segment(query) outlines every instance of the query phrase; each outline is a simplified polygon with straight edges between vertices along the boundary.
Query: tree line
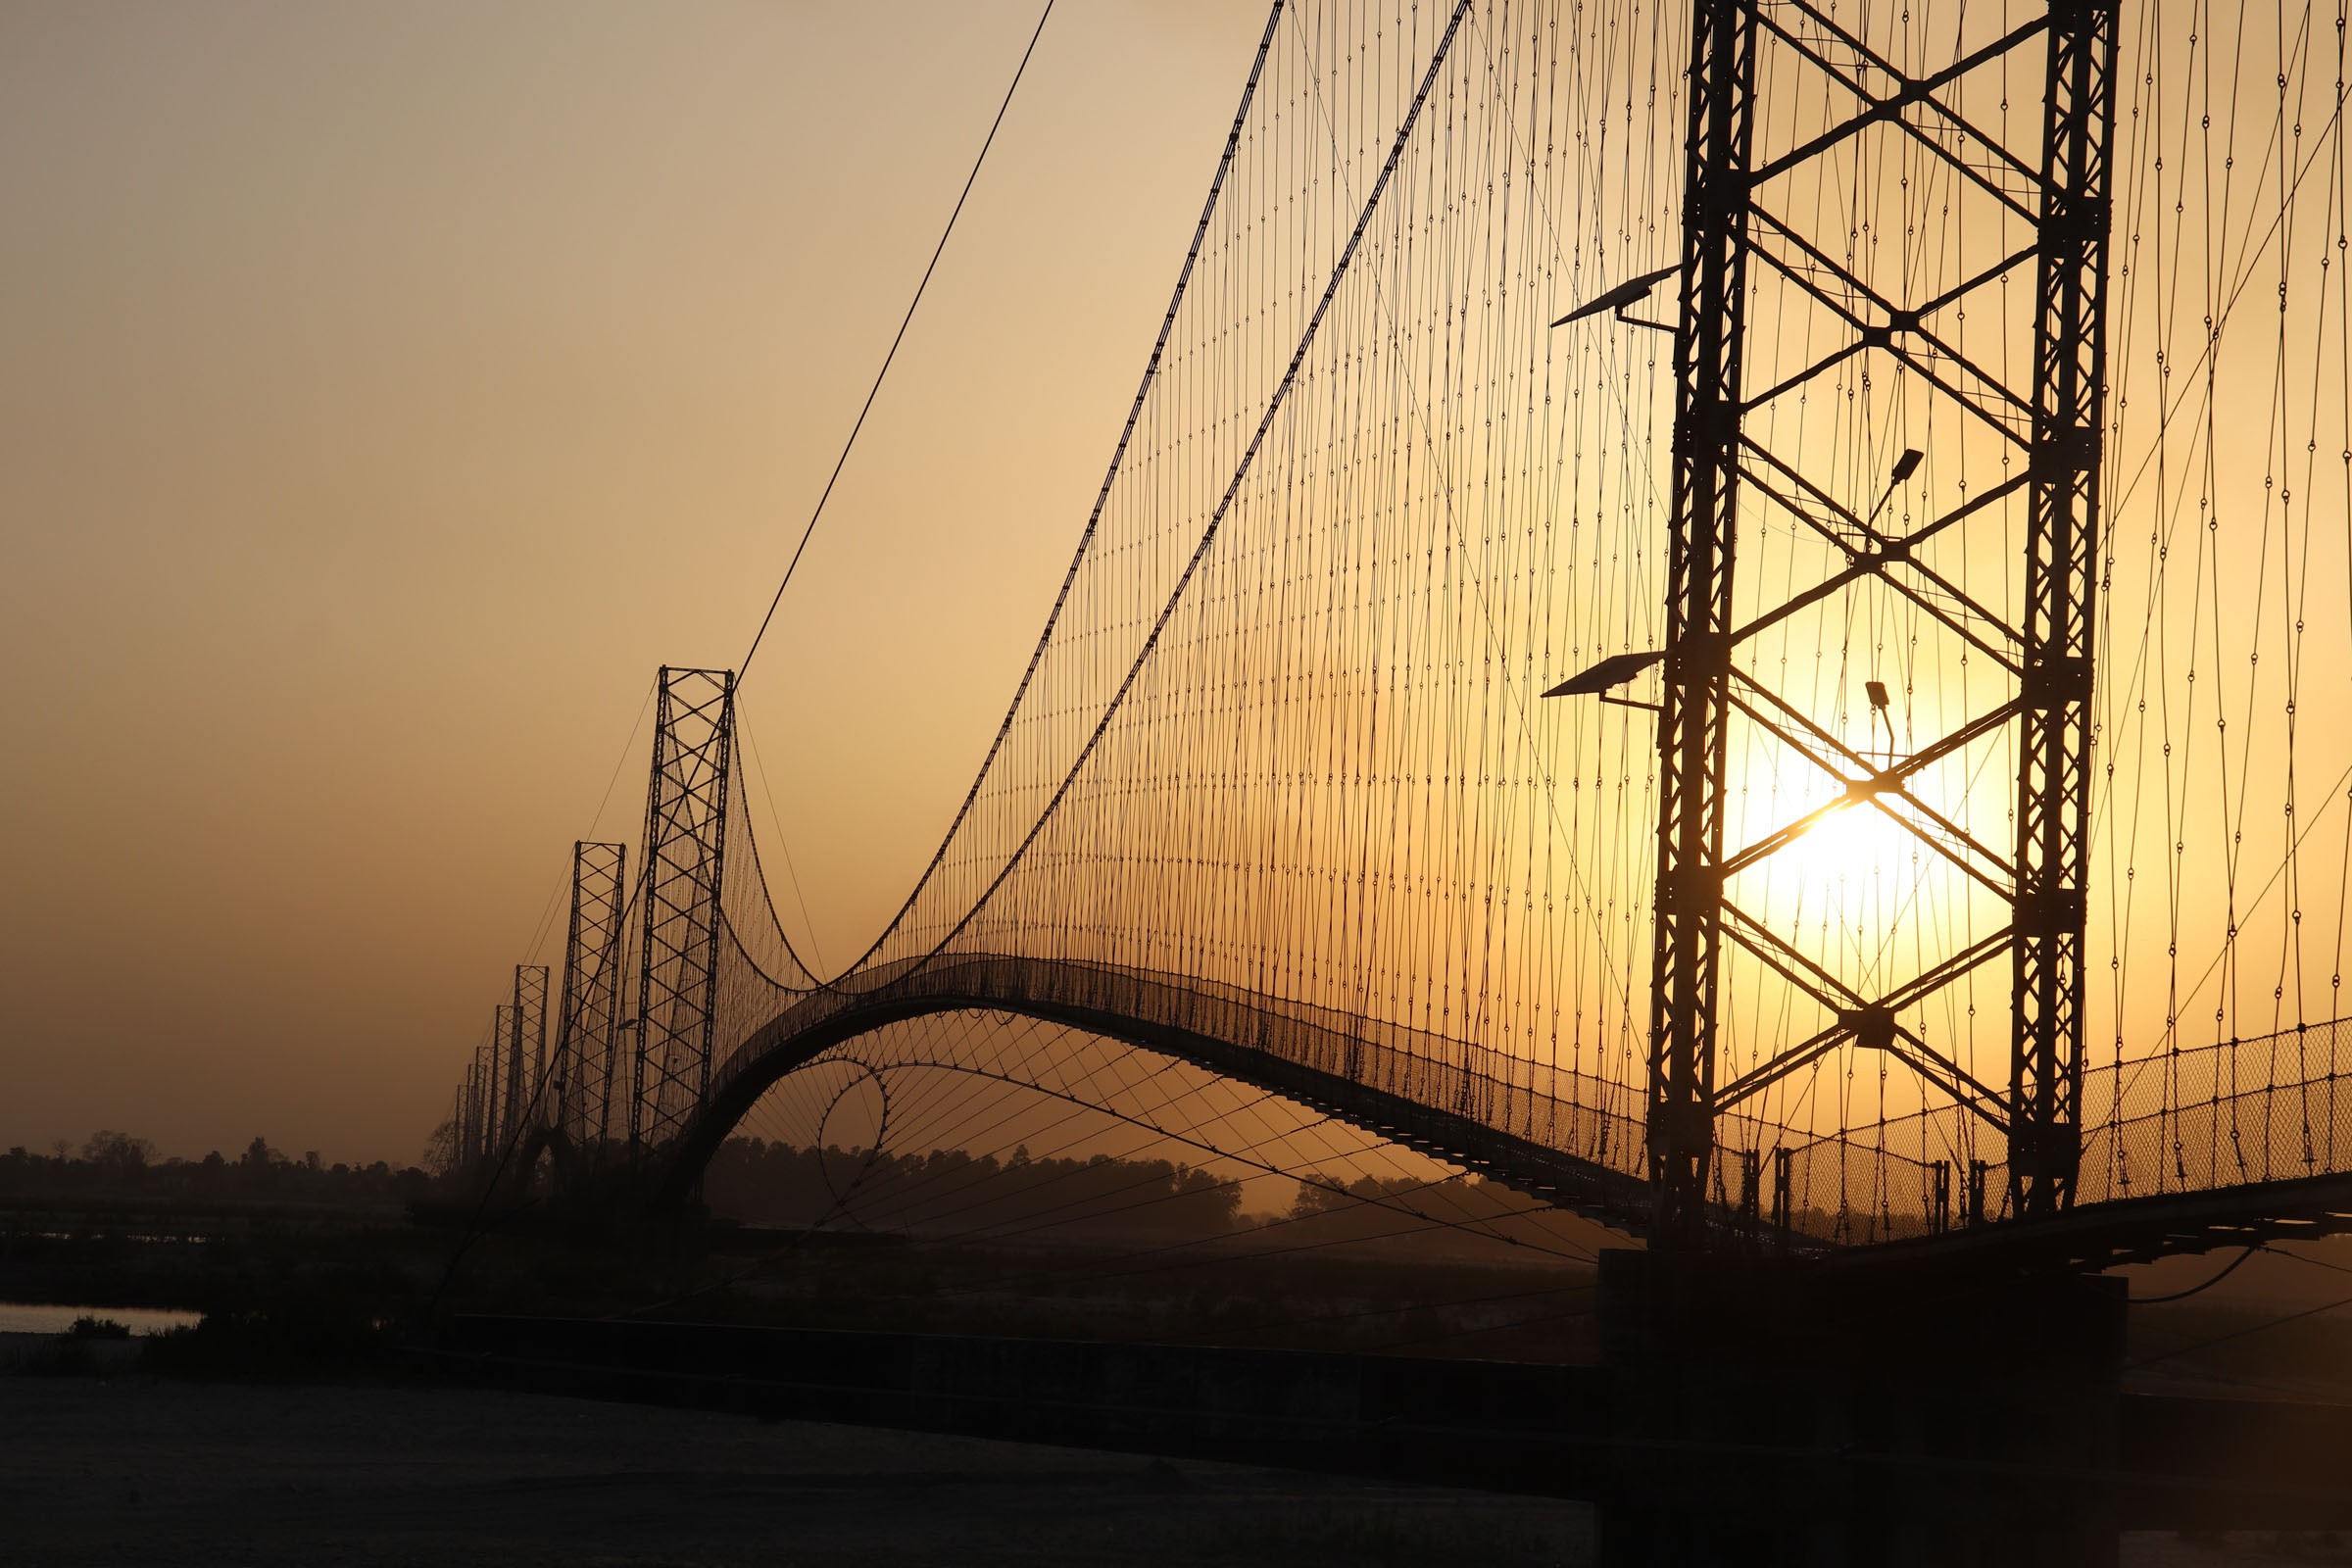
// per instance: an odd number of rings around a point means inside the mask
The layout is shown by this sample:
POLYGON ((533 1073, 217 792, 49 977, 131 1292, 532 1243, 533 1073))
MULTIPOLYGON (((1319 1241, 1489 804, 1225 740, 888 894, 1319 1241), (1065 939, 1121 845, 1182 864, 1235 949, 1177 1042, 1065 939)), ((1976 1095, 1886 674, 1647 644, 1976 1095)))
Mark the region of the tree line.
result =
MULTIPOLYGON (((736 1137, 721 1146, 707 1168, 702 1195, 714 1215, 758 1225, 877 1231, 936 1239, 1003 1240, 1086 1234, 1196 1239, 1242 1232, 1267 1221, 1243 1215, 1241 1183, 1207 1169, 1162 1160, 1120 1159, 1107 1156, 1032 1158, 1025 1147, 1003 1158, 956 1150, 903 1153, 736 1137)), ((1559 1215, 1546 1204, 1496 1183, 1466 1175, 1436 1181, 1361 1176, 1349 1180, 1308 1171, 1288 1212, 1267 1218, 1284 1228, 1284 1246, 1364 1245, 1479 1251, 1517 1243, 1553 1250, 1560 1246, 1559 1215)))
POLYGON ((198 1159, 161 1157, 150 1140, 111 1130, 99 1130, 76 1149, 63 1139, 41 1153, 17 1146, 0 1154, 0 1200, 18 1205, 49 1200, 135 1198, 145 1200, 263 1200, 372 1206, 396 1205, 428 1190, 431 1178, 417 1166, 396 1167, 382 1160, 364 1165, 324 1162, 316 1151, 289 1157, 257 1135, 234 1158, 215 1151, 198 1159))
POLYGON ((1163 1160, 1057 1157, 1032 1158, 1024 1147, 1004 1159, 954 1149, 903 1154, 836 1147, 803 1148, 784 1142, 741 1137, 728 1140, 714 1154, 706 1172, 703 1195, 713 1213, 751 1223, 795 1227, 820 1224, 937 1235, 1000 1236, 1054 1231, 1200 1235, 1235 1230, 1240 1222, 1241 1189, 1207 1170, 1163 1160))

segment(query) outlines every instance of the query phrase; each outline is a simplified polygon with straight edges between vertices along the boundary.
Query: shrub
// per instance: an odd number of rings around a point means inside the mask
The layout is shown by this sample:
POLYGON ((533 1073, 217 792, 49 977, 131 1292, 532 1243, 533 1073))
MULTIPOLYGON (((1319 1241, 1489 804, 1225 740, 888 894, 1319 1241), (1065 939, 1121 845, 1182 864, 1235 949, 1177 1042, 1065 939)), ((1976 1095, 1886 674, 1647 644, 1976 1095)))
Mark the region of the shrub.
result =
POLYGON ((208 1312, 199 1322, 146 1337, 142 1345, 141 1367, 148 1372, 173 1376, 301 1380, 319 1375, 348 1375, 372 1371, 387 1361, 387 1337, 381 1326, 353 1308, 305 1302, 276 1305, 253 1310, 208 1312))
POLYGON ((127 1325, 113 1319, 84 1315, 74 1320, 67 1332, 72 1339, 85 1341, 122 1341, 131 1338, 131 1331, 127 1325))

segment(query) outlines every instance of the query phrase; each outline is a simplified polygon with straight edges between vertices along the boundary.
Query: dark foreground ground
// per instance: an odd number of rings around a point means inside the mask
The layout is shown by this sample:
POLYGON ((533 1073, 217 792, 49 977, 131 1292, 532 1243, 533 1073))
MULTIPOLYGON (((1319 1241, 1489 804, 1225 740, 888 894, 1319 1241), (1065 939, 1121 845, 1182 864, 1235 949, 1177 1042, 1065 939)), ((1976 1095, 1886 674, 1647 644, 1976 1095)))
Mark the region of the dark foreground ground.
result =
POLYGON ((422 1564, 435 1568, 731 1568, 735 1565, 1023 1564, 1054 1565, 1475 1563, 1487 1568, 1589 1562, 1589 1511, 1576 1504, 1339 1481, 1298 1474, 865 1429, 748 1419, 476 1391, 398 1388, 287 1388, 79 1378, 0 1377, 0 1562, 61 1568, 149 1564, 164 1568, 348 1568, 422 1564))
MULTIPOLYGON (((1578 1504, 1085 1451, 436 1387, 394 1352, 452 1311, 631 1314, 704 1321, 1577 1362, 1596 1355, 1589 1270, 1572 1260, 1299 1244, 1270 1232, 1266 1257, 1214 1255, 1173 1271, 1148 1240, 989 1247, 756 1237, 616 1268, 611 1247, 579 1254, 533 1235, 453 1238, 400 1222, 240 1217, 183 1237, 131 1214, 0 1224, 0 1299, 172 1307, 207 1313, 206 1330, 159 1340, 0 1347, 0 1568, 108 1564, 627 1568, 950 1564, 1381 1568, 1381 1564, 1578 1565, 1592 1562, 1591 1511, 1578 1504), (79 1376, 9 1376, 7 1367, 39 1362, 79 1376)), ((2134 1297, 2188 1297, 2132 1312, 2134 1390, 2352 1402, 2352 1311, 2342 1311, 2350 1238, 2296 1256, 2172 1259, 2132 1279, 2134 1297)), ((2352 1544, 2319 1535, 2190 1540, 2145 1533, 2126 1540, 2132 1568, 2352 1562, 2352 1544)))
MULTIPOLYGON (((119 1378, 0 1376, 0 1564, 73 1568, 139 1564, 167 1568, 353 1568, 419 1564, 435 1568, 696 1568, 922 1565, 1295 1565, 1474 1564, 1478 1568, 1589 1564, 1591 1514, 1578 1504, 1009 1444, 452 1389, 251 1386, 119 1378)), ((2313 1536, 2196 1541, 2143 1534, 2127 1539, 2125 1560, 2136 1568, 2207 1568, 2217 1564, 2352 1563, 2352 1547, 2313 1536)))

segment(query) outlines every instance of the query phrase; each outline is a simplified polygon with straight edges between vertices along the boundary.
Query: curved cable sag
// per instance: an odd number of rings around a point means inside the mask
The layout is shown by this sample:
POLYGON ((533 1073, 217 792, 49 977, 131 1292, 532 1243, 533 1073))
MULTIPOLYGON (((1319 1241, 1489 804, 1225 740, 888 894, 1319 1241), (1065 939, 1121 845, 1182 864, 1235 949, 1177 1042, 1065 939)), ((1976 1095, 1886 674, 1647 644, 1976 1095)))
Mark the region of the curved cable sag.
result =
MULTIPOLYGON (((737 956, 753 976, 775 991, 797 1000, 815 995, 826 988, 814 982, 797 984, 772 972, 751 950, 734 918, 722 908, 719 912, 719 924, 732 946, 737 956)), ((789 938, 783 938, 787 956, 798 963, 798 955, 790 949, 789 938)))
MULTIPOLYGON (((1151 1134, 1152 1142, 1173 1142, 1260 1174, 1291 1176, 1302 1185, 1411 1218, 1415 1223, 1369 1238, 1346 1237, 1258 1251, 1218 1252, 1105 1273, 1103 1266, 1190 1251, 1244 1237, 1252 1239, 1323 1216, 1293 1214, 1227 1237, 1182 1240, 1141 1248, 1076 1268, 1028 1269, 931 1294, 951 1298, 1029 1284, 1116 1277, 1290 1253, 1356 1242, 1385 1240, 1441 1229, 1585 1264, 1595 1261, 1593 1253, 1555 1236, 1556 1247, 1513 1239, 1492 1229, 1493 1221, 1433 1213, 1404 1201, 1417 1194, 1434 1192, 1462 1178, 1457 1171, 1374 1197, 1363 1196, 1316 1169, 1299 1174, 1258 1152, 1266 1140, 1231 1148, 1163 1126, 1148 1118, 1079 1099, 1069 1092, 1004 1072, 948 1060, 905 1060, 877 1065, 858 1057, 835 1054, 804 1065, 797 1073, 825 1062, 853 1065, 879 1084, 884 1073, 908 1070, 931 1071, 1024 1089, 1151 1134)), ((1043 1215, 1077 1206, 1069 1202, 1008 1221, 985 1222, 943 1239, 949 1243, 1003 1242, 1053 1229, 1070 1221, 1042 1221, 1043 1215)), ((642 1314, 749 1281, 804 1246, 806 1235, 762 1256, 739 1272, 659 1302, 611 1314, 614 1319, 642 1314)), ((833 1209, 807 1228, 811 1235, 838 1215, 869 1229, 845 1210, 846 1200, 875 1170, 881 1145, 875 1144, 849 1194, 841 1195, 833 1209)), ((1199 1195, 1179 1193, 1155 1196, 1089 1216, 1099 1218, 1199 1195)), ((927 1198, 896 1210, 885 1223, 906 1225, 927 1198)), ((1249 1178, 1230 1178, 1200 1192, 1230 1188, 1249 1178)), ((1075 1140, 1040 1157, 1054 1158, 1075 1146, 1075 1140)), ((991 1178, 968 1178, 964 1191, 976 1190, 991 1178)), ((904 1292, 879 1298, 886 1301, 907 1298, 904 1292)), ((923 1224, 941 1216, 922 1211, 923 1224)), ((945 1212, 962 1212, 970 1203, 945 1212)))
MULTIPOLYGON (((1283 376, 1201 536, 1117 689, 1063 778, 1030 829, 965 913, 935 945, 913 961, 918 964, 935 957, 967 929, 1033 846, 1085 768, 1145 667, 1213 543, 1289 394, 1391 182, 1472 0, 1458 0, 1363 208, 1283 376)), ((861 966, 896 928, 905 910, 858 962, 861 966)))
MULTIPOLYGON (((752 881, 766 924, 803 982, 797 984, 774 975, 754 956, 724 906, 724 890, 737 886, 741 878, 729 879, 722 889, 720 913, 740 954, 760 977, 778 990, 794 996, 807 996, 826 988, 826 984, 801 956, 778 915, 759 846, 758 835, 747 808, 738 819, 730 819, 730 829, 742 833, 746 853, 752 857, 752 881)), ((761 772, 763 793, 768 800, 772 817, 775 813, 772 792, 748 728, 743 728, 739 727, 754 765, 761 772)), ((801 890, 778 820, 779 843, 797 898, 801 890)), ((741 751, 730 760, 736 770, 738 789, 749 784, 741 751)), ((814 941, 804 898, 800 901, 804 923, 814 941)))
MULTIPOLYGON (((1193 1132, 1180 1131, 1104 1105, 1093 1104, 1064 1090, 1000 1070, 947 1060, 904 1060, 876 1066, 860 1060, 856 1063, 869 1073, 908 1070, 931 1071, 1029 1090, 1044 1097, 1097 1112, 1208 1155, 1266 1174, 1290 1176, 1304 1187, 1329 1193, 1415 1220, 1414 1229, 1436 1227, 1580 1262, 1594 1262, 1593 1253, 1563 1240, 1557 1247, 1509 1239, 1491 1228, 1494 1220, 1433 1214, 1402 1200, 1460 1180, 1464 1172, 1452 1170, 1403 1190, 1374 1197, 1356 1194, 1317 1169, 1298 1173, 1249 1152, 1258 1146, 1247 1145, 1238 1151, 1202 1140, 1193 1132)), ((1124 1261, 1199 1246, 1198 1241, 1150 1247, 1108 1261, 1124 1261)), ((996 1227, 984 1224, 956 1238, 1004 1241, 1046 1225, 987 1236, 996 1227)), ((1030 1271, 1005 1277, 1012 1281, 1067 1275, 1069 1270, 1030 1271)), ((1305 1221, 1314 1216, 1297 1216, 1258 1227, 1258 1234, 1305 1221)), ((968 1290, 953 1289, 938 1293, 949 1297, 972 1293, 968 1290)), ((1082 1271, 1098 1278, 1112 1277, 1093 1268, 1082 1271)), ((998 1279, 982 1289, 1006 1283, 998 1279)))
POLYGON ((736 670, 738 683, 747 672, 826 506, 922 298, 1020 82, 1055 1, 1047 0, 1036 27, 938 243, 822 492, 751 644, 736 670))
POLYGON ((862 967, 887 942, 910 912, 940 867, 978 800, 1028 695, 1066 608, 1075 582, 1097 536, 1101 521, 1152 389, 1242 138, 1280 20, 1288 0, 1274 0, 1246 84, 1199 220, 1145 370, 1092 510, 1046 622, 1004 717, 967 792, 935 852, 905 901, 865 952, 823 985, 828 987, 862 967))
POLYGON ((2127 1298, 2130 1305, 2159 1304, 2177 1301, 2194 1297, 2220 1284, 2257 1252, 2266 1250, 2263 1243, 2248 1244, 2237 1257, 2198 1285, 2159 1296, 2127 1298))
MULTIPOLYGON (((772 776, 760 757, 749 727, 741 724, 739 719, 739 728, 756 769, 760 773, 763 793, 769 805, 771 818, 777 825, 779 852, 783 855, 788 875, 812 952, 819 964, 825 963, 794 861, 782 832, 780 813, 775 806, 772 789, 772 776)), ((769 898, 770 917, 774 918, 772 893, 769 898)), ((752 852, 757 859, 758 853, 755 841, 752 852)), ((779 919, 776 923, 781 933, 781 923, 779 919)), ((763 874, 762 889, 766 891, 763 874)), ((803 962, 803 970, 809 967, 803 962)))

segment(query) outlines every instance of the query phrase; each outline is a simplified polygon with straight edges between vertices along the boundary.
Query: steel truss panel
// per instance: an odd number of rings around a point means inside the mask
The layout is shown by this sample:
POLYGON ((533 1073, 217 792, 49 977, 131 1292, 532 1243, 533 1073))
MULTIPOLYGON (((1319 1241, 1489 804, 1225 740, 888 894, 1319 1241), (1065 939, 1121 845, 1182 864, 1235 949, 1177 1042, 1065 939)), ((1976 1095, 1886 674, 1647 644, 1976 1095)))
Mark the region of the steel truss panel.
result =
MULTIPOLYGON (((1842 1047, 1880 1052, 2008 1138, 2013 1216, 2045 1216, 2069 1205, 2080 1150, 2081 1025, 2105 332, 2105 272, 2114 113, 2114 0, 2066 0, 1936 65, 1906 73, 1807 0, 1695 0, 1692 16, 1666 637, 1662 674, 1648 1138, 1659 1245, 1704 1244, 1716 1114, 1842 1047), (1955 945, 1907 980, 1858 991, 1727 898, 1727 882, 1800 841, 1819 821, 1847 808, 1878 811, 2000 906, 2005 926, 1955 945), (1907 757, 1866 758, 1734 660, 1748 639, 1865 582, 1882 586, 2007 681, 2007 695, 1907 757), (1871 359, 1916 380, 1923 399, 2024 461, 2025 471, 1976 491, 1917 527, 1889 521, 1784 450, 1762 411, 1797 404, 1820 377, 1871 359), (1832 156, 1855 163, 1870 137, 1886 137, 1994 218, 1986 254, 1911 298, 1849 266, 1809 232, 1802 184, 1832 156), (1903 1024, 1900 1014, 2006 954, 2013 971, 2009 1082, 1996 1090, 1903 1024), (1822 1010, 1828 1022, 1718 1088, 1721 965, 1733 950, 1822 1010), (1726 853, 1728 733, 1735 720, 1781 756, 1827 778, 1842 795, 1726 853), (1928 541, 2022 500, 2027 519, 2022 619, 2011 620, 1921 558, 1928 541), (1781 606, 1733 619, 1738 502, 1825 546, 1844 564, 1781 606), (2014 842, 1997 848, 1971 833, 1913 787, 1930 766, 2008 738, 2018 747, 2014 842), (2030 388, 1946 327, 1997 286, 2023 286, 2030 267, 2035 310, 2030 388), (2034 55, 2046 89, 2036 147, 2021 153, 1970 117, 1964 82, 2034 55), (1755 151, 1758 51, 1770 48, 1832 112, 1825 125, 1786 150, 1755 151), (1741 381, 1752 288, 1811 313, 1828 335, 1798 364, 1741 381)), ((1968 1218, 1985 1220, 1986 1197, 1971 1187, 1968 1218)))
POLYGON ((709 1090, 724 847, 733 735, 733 671, 664 667, 661 671, 643 850, 643 911, 638 1021, 630 1099, 629 1141, 632 1153, 663 1147, 691 1117, 709 1090))
POLYGON ((2014 961, 2010 1167, 2013 1210, 2034 1219, 2070 1206, 2080 1160, 2082 970, 2088 878, 2092 670, 2101 522, 2099 510, 2106 361, 2105 289, 2114 121, 2115 0, 2077 0, 2052 6, 2046 96, 2035 331, 2017 841, 2017 940, 2014 961))
POLYGON ((1654 1236, 1661 1245, 1693 1244, 1702 1237, 1712 1149, 1724 826, 1723 782, 1731 694, 1732 585, 1740 441, 1740 366, 1747 288, 1749 172, 1757 21, 1754 0, 1699 0, 1693 5, 1680 309, 1674 355, 1676 401, 1667 625, 1658 740, 1660 787, 1647 1117, 1649 1174, 1658 1200, 1654 1236))

